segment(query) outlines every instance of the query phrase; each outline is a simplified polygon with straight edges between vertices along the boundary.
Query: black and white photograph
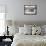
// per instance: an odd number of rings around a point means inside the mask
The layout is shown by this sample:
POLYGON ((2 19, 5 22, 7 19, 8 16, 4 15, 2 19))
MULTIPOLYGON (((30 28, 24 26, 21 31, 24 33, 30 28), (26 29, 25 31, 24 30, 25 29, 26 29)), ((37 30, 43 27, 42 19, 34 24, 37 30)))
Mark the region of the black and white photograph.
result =
POLYGON ((24 15, 36 15, 37 13, 37 5, 24 5, 24 15))

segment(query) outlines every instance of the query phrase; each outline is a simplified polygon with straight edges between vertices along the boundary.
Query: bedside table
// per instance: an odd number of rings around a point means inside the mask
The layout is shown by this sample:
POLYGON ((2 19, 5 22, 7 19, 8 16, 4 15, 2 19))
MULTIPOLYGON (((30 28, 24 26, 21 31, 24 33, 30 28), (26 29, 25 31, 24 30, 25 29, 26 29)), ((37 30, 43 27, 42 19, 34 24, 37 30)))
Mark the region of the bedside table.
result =
POLYGON ((13 37, 11 36, 0 36, 0 46, 11 46, 11 45, 13 41, 13 37))
POLYGON ((13 36, 3 36, 3 39, 10 38, 12 41, 13 43, 13 36))
POLYGON ((0 36, 0 42, 2 42, 2 39, 10 38, 12 41, 13 43, 13 36, 0 36))
POLYGON ((2 46, 11 46, 12 42, 10 41, 3 41, 3 43, 4 45, 2 46))

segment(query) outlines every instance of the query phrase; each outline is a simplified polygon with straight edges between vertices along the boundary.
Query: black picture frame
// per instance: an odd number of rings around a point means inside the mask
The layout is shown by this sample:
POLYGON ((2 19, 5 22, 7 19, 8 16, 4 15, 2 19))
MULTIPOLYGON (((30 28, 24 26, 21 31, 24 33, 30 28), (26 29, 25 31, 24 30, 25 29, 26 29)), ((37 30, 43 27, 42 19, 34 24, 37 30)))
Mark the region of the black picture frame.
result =
POLYGON ((37 5, 24 5, 24 15, 37 15, 37 5))

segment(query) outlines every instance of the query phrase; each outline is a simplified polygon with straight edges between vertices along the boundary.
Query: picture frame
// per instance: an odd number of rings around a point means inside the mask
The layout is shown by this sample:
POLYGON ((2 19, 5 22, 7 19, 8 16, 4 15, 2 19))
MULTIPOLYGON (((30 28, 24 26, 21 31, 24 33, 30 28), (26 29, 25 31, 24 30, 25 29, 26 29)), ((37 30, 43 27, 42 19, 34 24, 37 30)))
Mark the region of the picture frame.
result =
POLYGON ((24 5, 24 15, 37 15, 37 5, 24 5))

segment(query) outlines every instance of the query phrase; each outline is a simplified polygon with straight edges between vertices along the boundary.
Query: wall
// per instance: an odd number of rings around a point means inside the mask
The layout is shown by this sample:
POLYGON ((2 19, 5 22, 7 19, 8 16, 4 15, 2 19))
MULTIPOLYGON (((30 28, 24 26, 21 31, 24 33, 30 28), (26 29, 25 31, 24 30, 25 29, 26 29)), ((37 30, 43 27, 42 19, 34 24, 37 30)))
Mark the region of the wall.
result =
POLYGON ((20 21, 46 21, 46 11, 45 8, 46 8, 45 4, 46 4, 46 0, 43 1, 43 0, 24 0, 23 2, 22 0, 17 0, 18 2, 16 2, 16 11, 17 11, 15 15, 16 15, 16 20, 20 20, 20 21), (24 5, 37 5, 37 15, 33 15, 34 16, 30 15, 30 16, 27 15, 28 16, 24 15, 24 5), (18 3, 19 2, 19 4, 18 3), (18 8, 19 7, 19 9, 18 8), (23 3, 24 3, 24 4, 23 3), (18 4, 18 5, 17 5, 18 4), (17 9, 18 9, 18 10, 17 9))
POLYGON ((7 20, 11 20, 22 21, 46 21, 46 7, 45 3, 46 5, 46 0, 0 0, 0 4, 6 4, 7 6, 7 11, 8 13, 6 17, 7 20), (29 16, 27 15, 28 16, 24 15, 24 5, 29 5, 27 4, 32 5, 37 5, 37 15, 32 15, 34 16, 31 15, 29 16))

